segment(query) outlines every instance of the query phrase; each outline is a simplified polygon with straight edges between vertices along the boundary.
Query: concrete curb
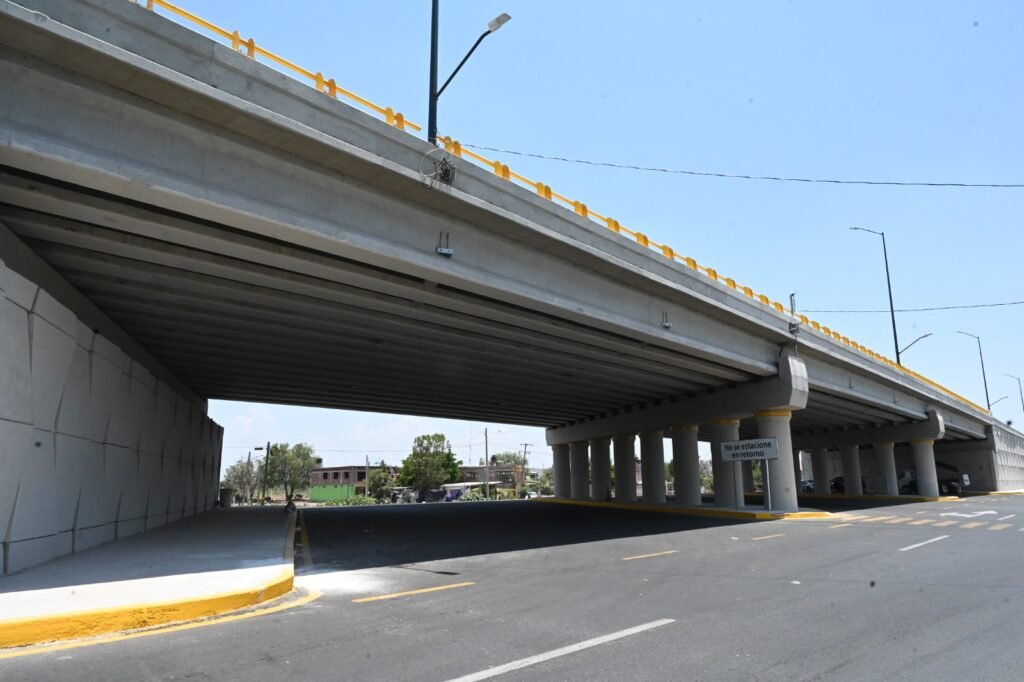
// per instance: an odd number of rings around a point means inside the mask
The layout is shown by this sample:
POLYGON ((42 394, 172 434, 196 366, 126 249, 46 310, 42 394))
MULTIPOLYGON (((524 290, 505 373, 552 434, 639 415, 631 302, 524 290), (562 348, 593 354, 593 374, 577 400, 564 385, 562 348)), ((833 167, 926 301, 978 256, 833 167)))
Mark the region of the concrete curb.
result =
POLYGON ((546 503, 614 509, 652 512, 691 516, 748 520, 768 520, 814 518, 831 518, 834 514, 824 511, 773 512, 763 511, 751 511, 705 508, 639 503, 621 503, 549 498, 537 498, 533 501, 546 503))
POLYGON ((52 616, 0 621, 0 648, 18 647, 91 637, 205 618, 256 605, 279 597, 292 591, 294 581, 293 544, 297 513, 291 512, 288 524, 288 531, 283 558, 287 563, 278 575, 268 581, 229 592, 195 598, 70 613, 52 616))

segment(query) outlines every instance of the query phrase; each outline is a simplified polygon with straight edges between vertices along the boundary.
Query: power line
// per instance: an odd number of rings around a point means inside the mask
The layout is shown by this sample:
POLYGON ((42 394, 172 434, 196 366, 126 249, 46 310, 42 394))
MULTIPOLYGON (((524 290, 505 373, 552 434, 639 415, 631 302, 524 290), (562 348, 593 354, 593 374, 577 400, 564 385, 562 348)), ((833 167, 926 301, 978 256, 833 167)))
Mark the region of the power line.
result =
MULTIPOLYGON (((1024 305, 1024 301, 1012 301, 1006 302, 978 304, 958 305, 918 308, 896 309, 895 312, 925 312, 951 310, 988 308, 1011 306, 1024 305)), ((856 310, 822 310, 816 309, 801 311, 807 313, 882 313, 889 314, 891 310, 868 310, 864 309, 856 310)))
POLYGON ((462 147, 511 155, 568 163, 629 170, 716 178, 820 184, 882 186, 950 188, 978 188, 1019 189, 1024 188, 1024 183, 981 183, 857 180, 760 175, 724 173, 683 169, 675 169, 579 159, 496 148, 462 143, 462 147))

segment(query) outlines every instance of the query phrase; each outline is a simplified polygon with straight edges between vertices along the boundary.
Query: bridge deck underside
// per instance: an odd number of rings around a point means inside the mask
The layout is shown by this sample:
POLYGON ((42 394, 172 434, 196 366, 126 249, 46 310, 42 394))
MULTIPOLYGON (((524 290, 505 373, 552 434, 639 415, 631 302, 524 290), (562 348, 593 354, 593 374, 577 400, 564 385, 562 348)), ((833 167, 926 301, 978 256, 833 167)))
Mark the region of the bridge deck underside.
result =
MULTIPOLYGON (((733 367, 678 353, 420 280, 95 193, 14 172, 0 171, 0 220, 188 386, 202 397, 552 426, 727 387, 760 378, 733 367)), ((794 414, 794 431, 858 427, 905 421, 904 415, 813 390, 807 408, 794 414)), ((753 436, 755 424, 745 419, 740 433, 753 436)))

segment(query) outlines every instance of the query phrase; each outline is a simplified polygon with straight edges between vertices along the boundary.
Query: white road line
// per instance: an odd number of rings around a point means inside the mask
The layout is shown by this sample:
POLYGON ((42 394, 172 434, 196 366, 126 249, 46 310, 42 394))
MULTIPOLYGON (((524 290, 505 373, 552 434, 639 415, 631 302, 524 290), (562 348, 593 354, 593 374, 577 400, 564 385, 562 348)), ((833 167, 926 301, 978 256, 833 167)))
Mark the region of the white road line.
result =
POLYGON ((591 639, 544 653, 521 659, 485 670, 449 680, 448 682, 474 682, 495 677, 533 665, 588 649, 603 644, 634 635, 676 622, 674 619, 661 619, 655 621, 591 639))
POLYGON ((997 520, 1001 521, 1006 520, 1012 518, 1016 516, 1016 514, 1009 514, 1002 517, 999 517, 997 520))
POLYGON ((944 535, 929 540, 901 548, 897 550, 902 552, 911 550, 936 542, 943 540, 951 536, 948 535, 944 535))

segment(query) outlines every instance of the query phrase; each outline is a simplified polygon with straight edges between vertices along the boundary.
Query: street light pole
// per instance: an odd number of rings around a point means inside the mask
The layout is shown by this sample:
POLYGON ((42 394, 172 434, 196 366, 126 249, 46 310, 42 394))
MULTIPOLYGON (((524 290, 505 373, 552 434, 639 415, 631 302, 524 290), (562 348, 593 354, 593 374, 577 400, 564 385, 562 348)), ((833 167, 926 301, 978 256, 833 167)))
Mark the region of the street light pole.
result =
POLYGON ((1021 378, 1013 375, 1006 374, 1005 376, 1007 376, 1016 380, 1018 384, 1018 387, 1020 395, 1022 411, 1024 411, 1024 388, 1022 388, 1022 383, 1021 378))
POLYGON ((432 145, 436 145, 437 135, 437 100, 485 38, 510 20, 510 15, 503 13, 488 23, 488 28, 476 41, 441 87, 437 88, 438 74, 439 0, 432 0, 431 29, 431 43, 428 112, 428 140, 432 145))
POLYGON ((958 331, 958 333, 975 338, 977 342, 983 377, 983 382, 985 393, 987 406, 990 412, 992 404, 990 400, 987 384, 987 379, 984 362, 980 337, 970 333, 962 331, 958 331))
POLYGON ((868 232, 880 236, 882 240, 883 248, 883 254, 885 266, 892 327, 897 364, 901 366, 901 361, 900 356, 901 352, 899 346, 892 291, 890 271, 888 262, 886 241, 884 232, 876 231, 860 227, 851 227, 852 230, 868 232))
POLYGON ((919 341, 931 336, 934 333, 929 332, 919 337, 913 341, 905 347, 900 351, 901 354, 905 352, 919 341))

